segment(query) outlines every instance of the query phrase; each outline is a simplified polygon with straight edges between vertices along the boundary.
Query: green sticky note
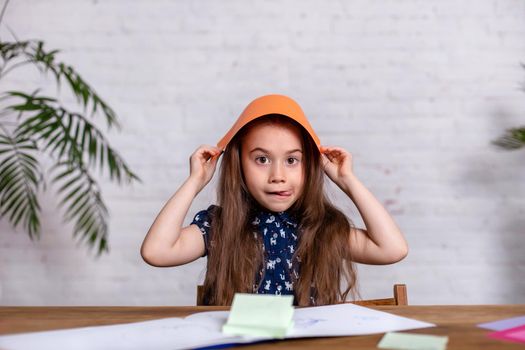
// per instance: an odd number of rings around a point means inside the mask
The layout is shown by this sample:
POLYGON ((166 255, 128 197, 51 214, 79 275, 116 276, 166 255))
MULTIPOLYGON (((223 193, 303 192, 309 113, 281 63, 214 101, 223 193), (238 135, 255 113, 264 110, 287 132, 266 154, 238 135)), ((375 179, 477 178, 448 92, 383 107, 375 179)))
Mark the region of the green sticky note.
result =
POLYGON ((232 335, 240 335, 257 336, 277 338, 284 338, 287 332, 293 325, 292 319, 294 310, 293 305, 293 295, 287 295, 282 296, 258 294, 249 294, 237 293, 234 297, 228 320, 222 329, 224 333, 232 335))
POLYGON ((391 333, 386 333, 378 344, 378 347, 384 349, 416 350, 445 350, 448 340, 448 336, 439 336, 418 334, 389 332, 391 333))

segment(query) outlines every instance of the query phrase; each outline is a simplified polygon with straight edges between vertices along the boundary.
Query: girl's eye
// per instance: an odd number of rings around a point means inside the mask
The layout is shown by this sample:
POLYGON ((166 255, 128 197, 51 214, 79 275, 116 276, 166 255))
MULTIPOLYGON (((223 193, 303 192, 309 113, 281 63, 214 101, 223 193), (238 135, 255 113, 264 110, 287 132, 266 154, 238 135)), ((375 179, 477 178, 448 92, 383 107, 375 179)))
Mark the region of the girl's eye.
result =
POLYGON ((298 163, 300 161, 296 158, 291 157, 287 159, 288 164, 291 165, 298 163))
POLYGON ((263 156, 258 156, 260 157, 256 157, 256 162, 259 163, 263 164, 267 164, 269 160, 268 159, 267 157, 263 156))

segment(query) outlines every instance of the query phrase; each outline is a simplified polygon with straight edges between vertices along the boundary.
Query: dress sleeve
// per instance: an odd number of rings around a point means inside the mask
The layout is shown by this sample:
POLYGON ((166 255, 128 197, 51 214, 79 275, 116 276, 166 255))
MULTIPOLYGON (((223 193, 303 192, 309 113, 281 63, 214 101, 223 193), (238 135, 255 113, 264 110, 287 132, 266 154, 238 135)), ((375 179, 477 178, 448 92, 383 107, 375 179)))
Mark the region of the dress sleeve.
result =
POLYGON ((209 209, 199 211, 195 216, 191 224, 196 224, 202 233, 204 241, 205 247, 205 251, 202 257, 207 256, 208 252, 209 243, 210 237, 210 230, 214 211, 216 207, 215 205, 212 205, 207 208, 209 209))

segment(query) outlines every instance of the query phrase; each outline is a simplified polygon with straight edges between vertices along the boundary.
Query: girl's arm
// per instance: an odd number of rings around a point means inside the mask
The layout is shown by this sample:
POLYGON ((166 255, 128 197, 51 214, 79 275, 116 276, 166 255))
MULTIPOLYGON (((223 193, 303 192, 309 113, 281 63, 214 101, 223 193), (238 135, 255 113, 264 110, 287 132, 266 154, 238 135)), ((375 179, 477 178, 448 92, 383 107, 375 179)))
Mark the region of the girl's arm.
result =
POLYGON ((212 178, 221 150, 215 147, 202 145, 190 156, 190 176, 164 206, 154 221, 145 238, 141 248, 141 254, 144 260, 151 265, 161 267, 181 265, 195 260, 204 254, 204 242, 201 231, 195 224, 182 228, 183 221, 194 198, 206 185, 212 178))
POLYGON ((342 148, 334 147, 321 147, 324 169, 326 173, 351 199, 355 204, 364 221, 367 230, 352 228, 350 234, 350 247, 353 260, 359 263, 370 264, 389 264, 402 260, 408 253, 407 243, 393 219, 382 205, 374 196, 359 180, 353 173, 351 154, 342 148))

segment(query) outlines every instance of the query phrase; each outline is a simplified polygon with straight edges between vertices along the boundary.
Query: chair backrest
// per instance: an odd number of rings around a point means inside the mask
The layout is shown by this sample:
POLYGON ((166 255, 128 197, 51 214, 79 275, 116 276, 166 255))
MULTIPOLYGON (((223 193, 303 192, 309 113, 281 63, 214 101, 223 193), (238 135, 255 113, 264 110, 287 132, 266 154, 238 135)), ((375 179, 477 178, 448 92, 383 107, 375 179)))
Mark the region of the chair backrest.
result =
MULTIPOLYGON (((353 301, 352 303, 359 305, 365 306, 369 306, 392 305, 408 305, 407 288, 405 284, 395 284, 393 287, 393 298, 379 299, 365 300, 353 301)), ((204 289, 202 285, 198 285, 197 288, 197 301, 196 299, 197 306, 204 305, 203 295, 204 297, 204 289)))
POLYGON ((395 306, 408 305, 407 288, 405 284, 395 284, 393 287, 393 298, 379 299, 363 300, 353 301, 354 304, 365 306, 370 306, 393 305, 395 306))

